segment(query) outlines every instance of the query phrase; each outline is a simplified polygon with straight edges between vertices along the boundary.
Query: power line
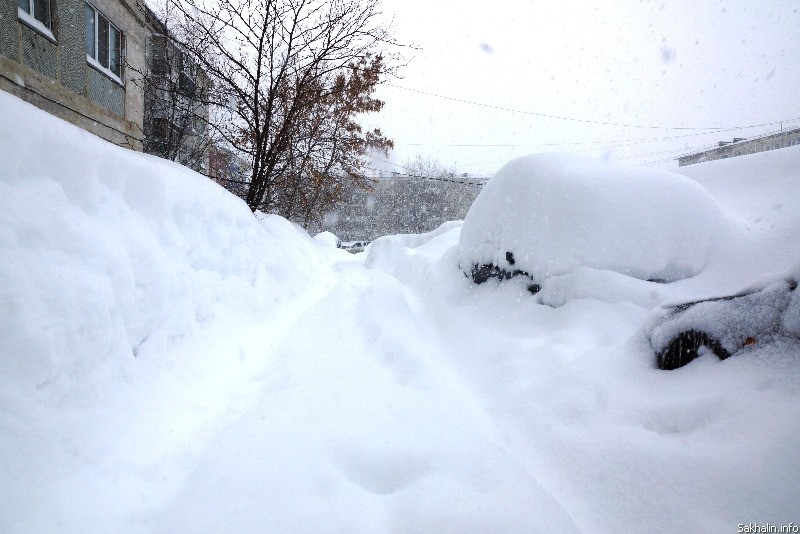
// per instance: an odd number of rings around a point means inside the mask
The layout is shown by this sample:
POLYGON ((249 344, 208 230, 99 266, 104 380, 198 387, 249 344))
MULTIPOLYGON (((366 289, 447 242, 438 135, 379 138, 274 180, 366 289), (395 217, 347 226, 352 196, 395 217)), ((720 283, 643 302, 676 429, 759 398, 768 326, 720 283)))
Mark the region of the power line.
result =
MULTIPOLYGON (((671 136, 667 136, 648 138, 631 139, 611 140, 603 140, 580 142, 548 143, 544 143, 543 146, 579 145, 588 144, 599 144, 622 143, 631 143, 628 145, 619 145, 622 146, 630 146, 636 144, 682 139, 690 137, 709 136, 718 133, 723 133, 727 130, 722 130, 718 131, 712 131, 671 136)), ((782 121, 785 122, 793 122, 791 121, 782 121)))
MULTIPOLYGON (((507 148, 511 148, 540 145, 541 146, 569 146, 592 145, 604 145, 620 143, 627 143, 634 144, 663 141, 670 140, 701 136, 708 136, 721 132, 714 130, 714 131, 668 136, 645 138, 624 139, 614 140, 609 139, 586 141, 572 141, 541 143, 525 143, 509 144, 491 143, 483 144, 477 143, 469 144, 455 143, 451 144, 443 143, 414 143, 394 142, 398 145, 434 147, 483 147, 490 148, 494 147, 507 148)), ((621 146, 630 146, 628 145, 618 145, 621 146)))
POLYGON ((538 112, 522 110, 489 104, 482 103, 420 90, 396 85, 389 83, 385 83, 384 85, 403 90, 447 100, 466 104, 516 113, 560 120, 600 125, 647 129, 676 130, 703 130, 723 132, 740 130, 744 129, 768 126, 796 120, 800 120, 800 118, 781 121, 770 122, 745 126, 727 127, 673 127, 619 123, 600 121, 555 115, 538 112))
MULTIPOLYGON (((619 159, 631 159, 650 156, 668 154, 677 155, 681 156, 695 154, 719 148, 721 147, 718 143, 713 143, 699 146, 664 150, 656 152, 651 152, 643 154, 638 154, 624 157, 619 159)), ((752 140, 756 140, 780 134, 782 130, 773 130, 749 139, 752 140)), ((676 159, 678 158, 672 157, 668 159, 676 159)), ((662 161, 660 160, 654 163, 662 161)))
MULTIPOLYGON (((726 130, 713 130, 704 132, 676 135, 645 138, 611 139, 584 141, 571 141, 544 143, 485 143, 487 144, 473 143, 469 144, 463 143, 455 143, 451 144, 443 143, 407 143, 394 141, 396 145, 430 147, 458 147, 513 148, 529 146, 570 146, 593 145, 608 145, 612 148, 627 146, 632 146, 637 144, 648 143, 703 136, 709 136, 719 133, 724 133, 726 130)), ((778 122, 790 123, 800 121, 800 118, 778 122)), ((472 166, 475 164, 470 164, 467 166, 472 166)))

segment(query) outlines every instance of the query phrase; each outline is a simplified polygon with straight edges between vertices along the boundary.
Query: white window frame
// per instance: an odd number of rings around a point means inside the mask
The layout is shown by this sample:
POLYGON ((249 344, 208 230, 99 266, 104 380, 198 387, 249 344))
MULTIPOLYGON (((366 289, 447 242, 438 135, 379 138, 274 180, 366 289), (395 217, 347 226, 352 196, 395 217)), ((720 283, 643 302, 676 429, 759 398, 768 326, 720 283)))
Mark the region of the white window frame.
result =
MULTIPOLYGON (((89 55, 89 50, 87 50, 87 62, 95 68, 116 82, 124 87, 124 83, 123 79, 124 75, 125 51, 125 36, 123 31, 116 25, 112 23, 110 19, 92 4, 85 1, 85 5, 94 10, 94 51, 95 55, 99 55, 99 16, 103 16, 110 28, 113 27, 119 34, 119 45, 120 49, 119 53, 120 75, 118 75, 103 65, 94 57, 89 55)), ((112 56, 112 51, 109 46, 108 54, 109 54, 109 63, 112 56)))
POLYGON ((26 0, 29 7, 29 11, 26 11, 17 4, 18 10, 18 18, 32 28, 54 42, 56 42, 55 36, 52 32, 52 19, 50 11, 51 7, 51 3, 50 0, 45 0, 47 3, 47 18, 51 26, 47 25, 35 18, 34 0, 26 0))

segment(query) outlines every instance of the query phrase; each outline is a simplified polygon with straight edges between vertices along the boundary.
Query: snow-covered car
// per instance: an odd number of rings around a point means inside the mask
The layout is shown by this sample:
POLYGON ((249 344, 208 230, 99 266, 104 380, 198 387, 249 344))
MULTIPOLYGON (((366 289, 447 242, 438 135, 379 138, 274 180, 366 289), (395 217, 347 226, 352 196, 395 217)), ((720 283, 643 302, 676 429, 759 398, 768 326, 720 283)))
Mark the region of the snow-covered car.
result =
POLYGON ((333 248, 341 248, 342 244, 341 240, 334 234, 329 231, 324 231, 315 235, 313 239, 319 244, 326 247, 333 248))
POLYGON ((767 279, 733 295, 667 305, 658 308, 645 324, 645 333, 655 353, 657 366, 661 369, 672 370, 683 366, 705 353, 712 353, 721 359, 725 359, 751 346, 761 346, 783 340, 800 343, 800 293, 797 289, 800 267, 778 278, 767 279))
POLYGON ((370 243, 370 241, 354 241, 350 242, 340 242, 339 248, 346 250, 353 253, 363 252, 370 243))
POLYGON ((464 221, 459 243, 459 263, 465 275, 480 285, 490 279, 505 280, 522 277, 531 292, 536 293, 548 278, 572 272, 580 268, 613 271, 644 280, 670 282, 695 275, 705 266, 708 252, 724 217, 717 203, 703 187, 685 176, 665 171, 624 166, 569 154, 535 154, 516 159, 503 166, 484 187, 472 205, 464 221))

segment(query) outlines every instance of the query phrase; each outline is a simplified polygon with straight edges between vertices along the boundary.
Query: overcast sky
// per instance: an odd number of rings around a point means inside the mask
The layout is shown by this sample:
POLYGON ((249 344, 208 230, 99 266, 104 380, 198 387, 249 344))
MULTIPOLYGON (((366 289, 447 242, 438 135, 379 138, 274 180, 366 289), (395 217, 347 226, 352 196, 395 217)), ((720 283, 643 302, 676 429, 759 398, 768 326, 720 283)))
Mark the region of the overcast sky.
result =
POLYGON ((729 128, 784 121, 783 128, 800 127, 800 0, 697 1, 679 0, 440 1, 434 0, 383 0, 384 13, 394 17, 393 33, 402 42, 415 44, 422 49, 405 53, 410 62, 401 72, 403 79, 391 80, 377 92, 387 105, 375 121, 397 145, 389 160, 400 165, 420 153, 475 176, 489 176, 508 160, 527 153, 550 151, 578 151, 601 154, 635 163, 670 167, 678 154, 734 137, 749 137, 782 127, 778 124, 727 132, 708 133, 708 128, 729 128))

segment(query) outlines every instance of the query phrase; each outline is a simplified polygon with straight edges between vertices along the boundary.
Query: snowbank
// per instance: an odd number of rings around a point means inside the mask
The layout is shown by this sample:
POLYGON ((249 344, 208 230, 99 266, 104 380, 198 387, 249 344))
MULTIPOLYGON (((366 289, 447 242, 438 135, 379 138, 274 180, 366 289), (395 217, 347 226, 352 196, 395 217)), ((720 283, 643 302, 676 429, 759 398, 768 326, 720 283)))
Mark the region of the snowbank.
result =
POLYGON ((222 417, 254 395, 253 377, 261 374, 286 326, 303 307, 303 296, 316 293, 330 272, 328 255, 348 255, 335 250, 324 251, 296 226, 277 216, 254 217, 245 204, 206 178, 173 163, 114 146, 0 91, 0 439, 0 501, 0 531, 131 531, 131 515, 165 505, 184 475, 175 467, 204 444, 208 433, 222 417), (156 481, 146 472, 155 469, 162 473, 156 481))
POLYGON ((0 140, 0 268, 2 313, 6 320, 0 322, 0 380, 7 380, 10 387, 51 391, 58 396, 75 386, 73 381, 104 380, 120 375, 131 358, 163 350, 168 341, 195 334, 202 325, 245 308, 253 317, 266 316, 276 300, 285 301, 303 289, 313 271, 315 246, 284 220, 270 217, 261 225, 242 202, 209 180, 178 165, 113 146, 0 92, 0 140))
POLYGON ((800 241, 797 237, 800 226, 800 188, 796 187, 800 179, 800 145, 786 148, 681 167, 679 172, 700 183, 722 204, 735 223, 737 231, 734 235, 722 236, 727 243, 712 259, 720 273, 717 279, 727 285, 710 294, 734 293, 765 273, 789 271, 800 259, 800 241))
POLYGON ((624 167, 572 155, 540 154, 519 158, 503 166, 483 189, 466 216, 460 240, 460 263, 465 273, 469 275, 474 265, 491 264, 508 271, 520 270, 528 273, 540 284, 549 277, 570 272, 580 267, 611 270, 645 280, 650 279, 673 281, 697 274, 706 264, 711 246, 724 218, 718 204, 700 185, 683 176, 663 171, 624 167), (513 267, 506 258, 510 251, 513 255, 513 267))
MULTIPOLYGON (((756 345, 746 354, 721 361, 703 357, 674 372, 659 372, 642 326, 654 307, 666 301, 723 293, 771 270, 785 270, 786 257, 800 253, 798 211, 800 146, 736 166, 699 165, 691 171, 729 208, 736 206, 735 231, 721 231, 724 247, 709 246, 707 264, 696 276, 669 284, 653 284, 596 266, 580 266, 544 282, 539 302, 517 284, 472 284, 459 268, 460 223, 449 223, 428 234, 377 238, 362 255, 334 249, 332 235, 313 239, 280 217, 254 218, 243 204, 204 178, 171 163, 114 147, 0 92, 0 474, 0 532, 31 532, 728 532, 745 522, 797 522, 800 374, 795 344, 756 345)), ((660 250, 662 262, 632 262, 657 272, 676 258, 695 269, 703 263, 692 245, 689 254, 660 250)), ((668 175, 663 196, 674 199, 697 189, 668 175)), ((672 245, 687 241, 682 221, 664 238, 672 245)), ((622 240, 602 258, 618 259, 632 247, 622 240)), ((618 239, 637 221, 613 222, 618 239)), ((713 203, 708 213, 682 213, 714 224, 713 203)), ((596 185, 573 177, 574 188, 586 192, 596 185)), ((662 222, 639 224, 663 233, 662 222)), ((609 190, 618 191, 620 179, 611 176, 609 190)), ((785 318, 800 314, 793 300, 785 318)), ((565 221, 558 231, 573 237, 565 221)), ((566 242, 567 253, 583 250, 566 242)), ((606 198, 605 209, 620 207, 606 198)))

